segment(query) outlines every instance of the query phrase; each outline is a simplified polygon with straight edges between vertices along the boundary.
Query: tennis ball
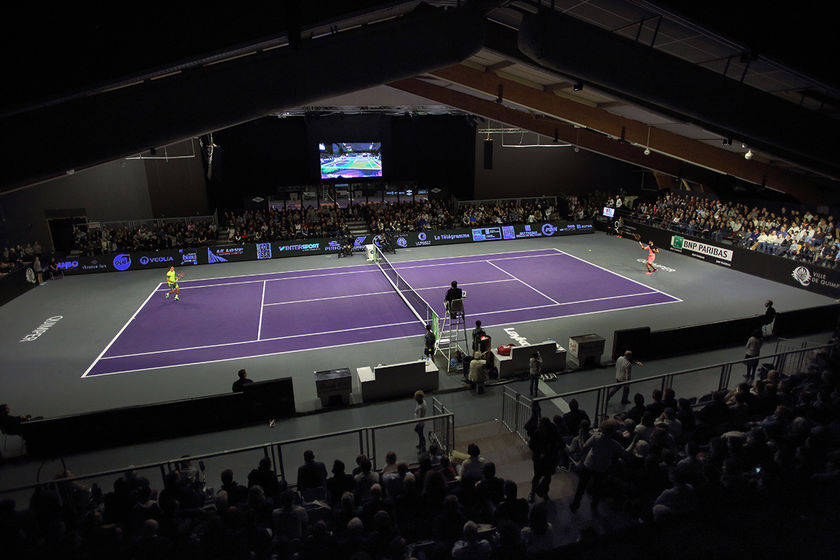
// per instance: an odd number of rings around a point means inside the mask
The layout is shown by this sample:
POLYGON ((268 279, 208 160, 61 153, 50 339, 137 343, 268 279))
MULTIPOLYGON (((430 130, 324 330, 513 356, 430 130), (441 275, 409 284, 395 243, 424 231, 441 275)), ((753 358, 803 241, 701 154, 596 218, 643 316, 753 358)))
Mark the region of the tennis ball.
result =
POLYGON ((588 252, 591 252, 591 249, 589 249, 588 252))

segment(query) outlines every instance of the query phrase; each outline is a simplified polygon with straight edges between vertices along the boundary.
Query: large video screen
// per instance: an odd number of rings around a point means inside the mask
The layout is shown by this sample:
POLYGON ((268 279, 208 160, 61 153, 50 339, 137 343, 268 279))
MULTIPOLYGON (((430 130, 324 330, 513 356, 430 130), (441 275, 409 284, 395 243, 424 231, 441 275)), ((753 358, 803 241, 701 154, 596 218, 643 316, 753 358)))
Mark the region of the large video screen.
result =
POLYGON ((337 142, 335 143, 319 143, 320 174, 322 179, 353 179, 382 177, 381 142, 337 142))

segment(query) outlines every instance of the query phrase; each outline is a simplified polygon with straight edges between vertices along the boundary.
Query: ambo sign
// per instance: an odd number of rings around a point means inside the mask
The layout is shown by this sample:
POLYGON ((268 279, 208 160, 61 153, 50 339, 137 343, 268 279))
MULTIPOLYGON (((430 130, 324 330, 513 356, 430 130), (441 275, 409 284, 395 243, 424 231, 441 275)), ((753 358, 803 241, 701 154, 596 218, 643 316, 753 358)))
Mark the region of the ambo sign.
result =
POLYGON ((671 248, 678 252, 687 251, 694 253, 703 257, 709 257, 722 260, 731 263, 733 256, 733 250, 706 244, 675 235, 671 237, 671 248))

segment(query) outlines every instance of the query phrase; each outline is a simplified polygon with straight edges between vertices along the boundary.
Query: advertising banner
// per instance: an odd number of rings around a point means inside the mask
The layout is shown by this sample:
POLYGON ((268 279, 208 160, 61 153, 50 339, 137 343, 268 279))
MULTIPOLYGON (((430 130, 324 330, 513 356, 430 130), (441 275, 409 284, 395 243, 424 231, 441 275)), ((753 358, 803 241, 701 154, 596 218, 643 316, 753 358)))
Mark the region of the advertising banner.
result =
POLYGON ((725 266, 749 274, 835 298, 840 297, 840 271, 819 266, 774 255, 681 235, 665 230, 641 224, 628 222, 625 229, 627 235, 639 234, 643 240, 653 240, 655 244, 668 250, 703 260, 721 266, 725 266))
POLYGON ((678 252, 686 252, 692 256, 715 262, 717 264, 727 266, 731 266, 734 252, 732 248, 724 248, 716 245, 712 245, 697 241, 677 235, 672 235, 669 249, 673 251, 678 252))
MULTIPOLYGON (((79 274, 93 272, 120 272, 150 268, 182 267, 187 265, 237 262, 338 252, 348 239, 327 238, 268 242, 253 244, 236 244, 151 252, 132 252, 95 256, 69 256, 58 260, 58 266, 67 274, 79 274)), ((399 248, 435 246, 459 243, 482 243, 494 241, 551 237, 576 234, 595 233, 593 222, 560 222, 490 226, 486 227, 414 232, 398 235, 389 235, 389 240, 399 248)), ((351 238, 353 251, 362 252, 368 244, 381 245, 382 236, 368 234, 351 238)))

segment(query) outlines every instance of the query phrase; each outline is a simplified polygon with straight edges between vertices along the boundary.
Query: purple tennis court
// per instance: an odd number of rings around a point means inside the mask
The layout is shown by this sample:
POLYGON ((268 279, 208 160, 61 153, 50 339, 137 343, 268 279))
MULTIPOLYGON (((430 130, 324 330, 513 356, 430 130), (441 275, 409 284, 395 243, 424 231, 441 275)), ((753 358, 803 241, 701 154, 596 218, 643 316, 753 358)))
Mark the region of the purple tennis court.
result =
MULTIPOLYGON (((419 336, 425 328, 375 263, 354 266, 234 277, 181 281, 181 301, 165 300, 166 286, 159 285, 83 375, 83 377, 131 372, 419 336)), ((465 308, 469 322, 480 319, 485 327, 677 302, 679 299, 555 249, 548 249, 392 263, 394 268, 439 315, 444 314, 443 297, 453 279, 466 291, 465 308)))

